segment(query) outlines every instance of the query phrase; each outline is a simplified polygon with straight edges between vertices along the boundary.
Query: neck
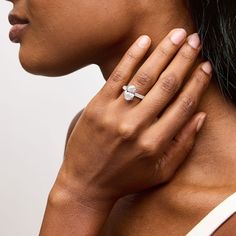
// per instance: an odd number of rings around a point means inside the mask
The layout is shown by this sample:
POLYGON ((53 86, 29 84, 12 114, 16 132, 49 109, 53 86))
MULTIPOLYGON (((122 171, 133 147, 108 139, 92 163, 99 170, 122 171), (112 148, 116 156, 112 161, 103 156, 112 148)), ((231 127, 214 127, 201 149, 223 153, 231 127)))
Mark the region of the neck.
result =
POLYGON ((231 187, 235 190, 236 176, 235 172, 236 168, 236 147, 235 143, 236 137, 236 108, 222 96, 213 78, 207 91, 203 96, 198 108, 197 111, 203 111, 207 113, 207 119, 202 130, 197 137, 195 145, 188 157, 186 161, 180 169, 174 182, 194 186, 198 185, 199 186, 209 188, 209 187, 222 188, 226 188, 231 187))
MULTIPOLYGON (((201 99, 199 106, 196 112, 201 111, 206 112, 208 116, 203 128, 197 137, 195 145, 186 162, 182 165, 173 181, 174 183, 184 185, 197 185, 205 187, 225 187, 236 183, 236 175, 235 171, 236 167, 236 146, 235 142, 236 138, 236 108, 225 99, 217 87, 216 82, 213 78, 208 89, 201 99)), ((158 44, 171 29, 181 27, 186 29, 188 33, 193 33, 195 30, 190 16, 184 3, 178 4, 173 1, 159 1, 156 7, 144 7, 146 11, 135 12, 135 17, 132 28, 129 32, 118 44, 114 45, 98 64, 105 78, 108 78, 117 65, 128 48, 141 34, 146 34, 150 36, 152 40, 152 45, 146 56, 149 56, 158 44)))

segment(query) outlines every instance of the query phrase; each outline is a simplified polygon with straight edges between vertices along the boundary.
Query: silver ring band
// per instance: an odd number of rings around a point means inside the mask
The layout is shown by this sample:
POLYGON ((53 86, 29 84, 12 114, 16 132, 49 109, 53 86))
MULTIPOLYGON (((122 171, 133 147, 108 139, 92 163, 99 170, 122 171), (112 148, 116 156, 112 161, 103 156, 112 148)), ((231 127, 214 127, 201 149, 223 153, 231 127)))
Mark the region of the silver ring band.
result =
POLYGON ((142 95, 138 93, 136 93, 137 90, 135 86, 133 85, 127 85, 129 86, 124 86, 122 87, 124 91, 124 97, 126 101, 130 101, 134 99, 134 97, 136 97, 142 100, 142 98, 143 100, 145 96, 142 95))

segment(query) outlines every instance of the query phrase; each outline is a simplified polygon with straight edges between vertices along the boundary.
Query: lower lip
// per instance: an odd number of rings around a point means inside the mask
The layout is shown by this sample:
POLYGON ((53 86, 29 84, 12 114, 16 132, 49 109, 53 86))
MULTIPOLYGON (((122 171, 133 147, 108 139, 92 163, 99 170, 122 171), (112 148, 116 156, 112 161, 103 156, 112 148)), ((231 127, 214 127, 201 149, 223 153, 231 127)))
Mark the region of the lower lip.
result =
POLYGON ((15 43, 19 43, 21 39, 23 33, 28 25, 29 24, 18 24, 14 25, 11 29, 9 33, 9 37, 11 41, 15 43))

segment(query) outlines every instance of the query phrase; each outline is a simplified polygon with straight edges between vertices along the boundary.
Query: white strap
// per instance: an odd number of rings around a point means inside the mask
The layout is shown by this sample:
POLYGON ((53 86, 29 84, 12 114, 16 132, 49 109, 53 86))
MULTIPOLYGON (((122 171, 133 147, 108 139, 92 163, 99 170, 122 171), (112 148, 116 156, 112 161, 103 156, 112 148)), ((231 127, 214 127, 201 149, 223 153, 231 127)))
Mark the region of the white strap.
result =
POLYGON ((213 234, 222 224, 234 214, 236 213, 236 192, 230 196, 221 203, 215 208, 205 217, 200 221, 200 223, 195 226, 186 236, 209 236, 213 234))

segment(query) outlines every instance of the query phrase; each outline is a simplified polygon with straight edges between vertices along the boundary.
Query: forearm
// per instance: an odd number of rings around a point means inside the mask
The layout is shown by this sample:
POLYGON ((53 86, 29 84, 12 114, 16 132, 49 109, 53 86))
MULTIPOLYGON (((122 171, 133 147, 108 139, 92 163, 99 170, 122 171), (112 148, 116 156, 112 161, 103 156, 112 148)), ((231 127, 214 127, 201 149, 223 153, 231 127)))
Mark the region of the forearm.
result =
POLYGON ((50 193, 48 199, 48 201, 43 221, 40 233, 40 236, 79 236, 95 236, 99 235, 104 224, 112 208, 113 204, 109 203, 104 203, 102 206, 94 202, 88 204, 83 198, 83 200, 76 194, 70 192, 62 187, 55 184, 50 193))

